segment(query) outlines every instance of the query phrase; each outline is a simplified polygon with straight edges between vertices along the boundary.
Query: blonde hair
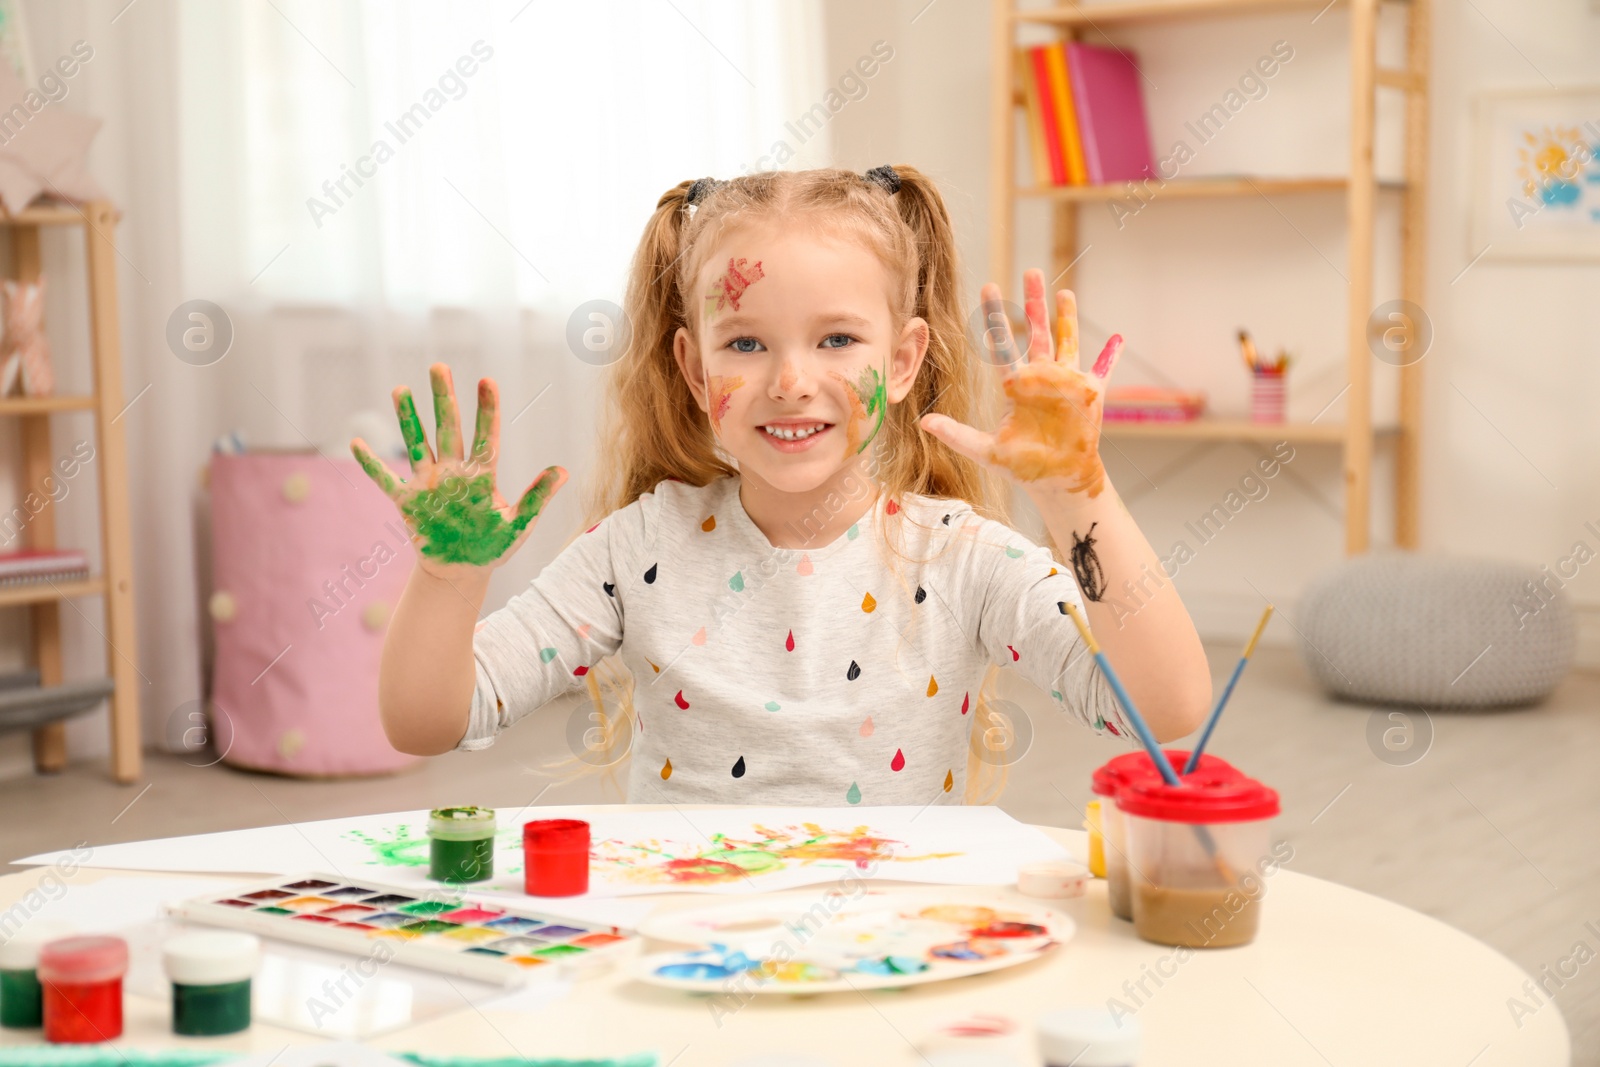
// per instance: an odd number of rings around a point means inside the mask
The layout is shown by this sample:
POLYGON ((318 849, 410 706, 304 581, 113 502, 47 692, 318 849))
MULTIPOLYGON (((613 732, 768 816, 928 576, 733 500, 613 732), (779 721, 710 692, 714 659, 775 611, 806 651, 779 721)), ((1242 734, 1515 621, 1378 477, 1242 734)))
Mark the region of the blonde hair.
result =
MULTIPOLYGON (((933 181, 911 166, 896 166, 900 187, 893 193, 847 169, 762 172, 719 182, 702 181, 691 211, 689 180, 661 195, 633 260, 624 304, 632 331, 622 356, 608 368, 603 398, 600 469, 586 497, 584 530, 670 478, 698 487, 739 472, 724 456, 674 357, 674 337, 680 326, 695 336, 699 316, 688 314, 704 257, 729 227, 751 221, 803 224, 858 240, 881 260, 889 279, 895 331, 916 315, 930 328, 924 362, 904 401, 891 405, 875 441, 872 468, 885 496, 896 500, 912 494, 964 500, 982 517, 1009 522, 1002 481, 919 428, 920 416, 937 411, 963 423, 984 425, 995 394, 978 360, 971 358, 961 308, 955 245, 947 209, 933 181)), ((611 758, 634 714, 632 677, 619 655, 593 666, 584 677, 599 725, 598 759, 563 760, 558 766, 619 764, 611 758), (608 713, 605 696, 613 693, 617 711, 608 713)), ((994 705, 998 668, 991 663, 980 686, 969 739, 965 802, 991 803, 1005 787, 1006 770, 984 759, 977 743, 994 729, 1011 729, 994 705)), ((924 563, 903 553, 905 510, 874 506, 895 575, 909 598, 912 593, 899 562, 924 563)))

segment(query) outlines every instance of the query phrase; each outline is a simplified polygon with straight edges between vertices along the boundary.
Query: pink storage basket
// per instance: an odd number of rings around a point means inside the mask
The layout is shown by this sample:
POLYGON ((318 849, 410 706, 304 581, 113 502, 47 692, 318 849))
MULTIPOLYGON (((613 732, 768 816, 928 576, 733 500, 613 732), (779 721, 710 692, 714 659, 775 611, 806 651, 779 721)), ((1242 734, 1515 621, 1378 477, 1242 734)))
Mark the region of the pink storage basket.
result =
POLYGON ((352 458, 326 458, 314 452, 254 452, 241 455, 214 454, 211 467, 213 590, 209 606, 216 641, 211 710, 216 750, 226 762, 242 767, 303 776, 373 775, 398 771, 416 760, 391 748, 380 725, 377 680, 384 630, 412 567, 415 554, 394 505, 377 490, 352 458))

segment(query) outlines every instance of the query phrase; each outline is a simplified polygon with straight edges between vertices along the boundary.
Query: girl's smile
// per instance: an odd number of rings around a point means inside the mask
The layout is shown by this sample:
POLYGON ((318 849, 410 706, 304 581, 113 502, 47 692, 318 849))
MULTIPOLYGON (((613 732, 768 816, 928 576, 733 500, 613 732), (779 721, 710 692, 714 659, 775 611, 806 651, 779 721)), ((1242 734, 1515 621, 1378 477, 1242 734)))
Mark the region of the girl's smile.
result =
POLYGON ((760 428, 769 444, 780 452, 791 453, 804 451, 816 445, 819 439, 834 426, 830 423, 806 419, 800 420, 777 420, 764 424, 760 428))

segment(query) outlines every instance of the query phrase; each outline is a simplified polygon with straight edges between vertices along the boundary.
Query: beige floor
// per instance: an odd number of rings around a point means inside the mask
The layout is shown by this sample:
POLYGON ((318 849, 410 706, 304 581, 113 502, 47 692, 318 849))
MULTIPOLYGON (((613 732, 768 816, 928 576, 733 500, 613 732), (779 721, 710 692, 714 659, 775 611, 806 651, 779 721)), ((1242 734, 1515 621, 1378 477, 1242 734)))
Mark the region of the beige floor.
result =
MULTIPOLYGON (((1380 761, 1366 738, 1373 709, 1332 703, 1314 694, 1302 667, 1290 651, 1261 650, 1214 741, 1214 750, 1280 789, 1285 807, 1276 832, 1294 846, 1293 868, 1398 901, 1463 929, 1494 946, 1536 977, 1543 971, 1572 1032, 1576 1064, 1600 1065, 1600 962, 1586 962, 1557 989, 1557 965, 1583 941, 1585 961, 1600 954, 1600 722, 1600 676, 1574 674, 1543 707, 1508 712, 1432 716, 1433 743, 1422 758, 1404 767, 1380 761)), ((151 756, 146 791, 109 784, 101 767, 75 767, 58 777, 0 782, 0 810, 7 812, 0 850, 7 859, 86 840, 92 844, 464 802, 506 806, 521 805, 542 792, 546 803, 616 799, 592 779, 554 786, 538 765, 561 747, 569 704, 555 706, 484 754, 443 756, 412 773, 376 781, 306 782, 216 768, 197 769, 170 755, 151 756)), ((1016 765, 1001 806, 1025 821, 1077 825, 1090 769, 1114 751, 1050 710, 1034 693, 1014 696, 1032 717, 1033 747, 1016 765)), ((1231 648, 1212 648, 1213 672, 1222 678, 1237 655, 1231 648)))

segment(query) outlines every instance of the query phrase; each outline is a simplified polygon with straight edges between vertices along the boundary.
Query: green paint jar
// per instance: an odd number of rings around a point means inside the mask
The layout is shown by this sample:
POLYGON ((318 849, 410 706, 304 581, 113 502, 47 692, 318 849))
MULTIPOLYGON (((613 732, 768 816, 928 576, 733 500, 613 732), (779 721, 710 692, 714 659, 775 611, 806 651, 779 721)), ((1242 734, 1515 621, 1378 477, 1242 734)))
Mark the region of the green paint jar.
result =
POLYGON ((429 817, 430 859, 429 877, 435 880, 455 883, 483 881, 492 877, 496 826, 494 809, 474 807, 452 807, 432 810, 429 817))
POLYGON ((71 936, 75 931, 66 924, 46 920, 35 922, 20 929, 0 946, 0 1027, 21 1029, 42 1027, 42 988, 37 976, 37 967, 40 948, 49 941, 71 936))
POLYGON ((251 1025, 252 980, 260 961, 260 940, 252 934, 208 931, 179 935, 162 946, 163 966, 173 986, 173 1032, 185 1036, 214 1036, 241 1032, 251 1025))

